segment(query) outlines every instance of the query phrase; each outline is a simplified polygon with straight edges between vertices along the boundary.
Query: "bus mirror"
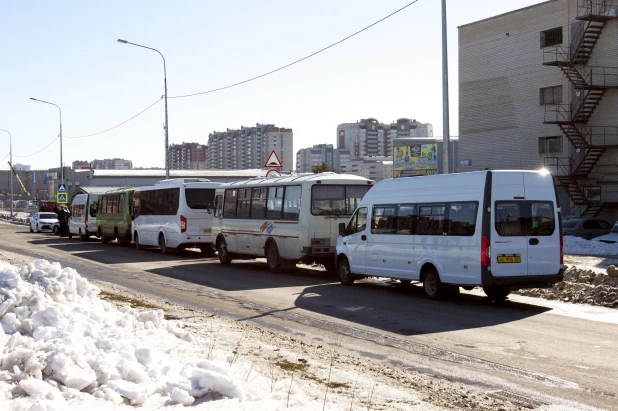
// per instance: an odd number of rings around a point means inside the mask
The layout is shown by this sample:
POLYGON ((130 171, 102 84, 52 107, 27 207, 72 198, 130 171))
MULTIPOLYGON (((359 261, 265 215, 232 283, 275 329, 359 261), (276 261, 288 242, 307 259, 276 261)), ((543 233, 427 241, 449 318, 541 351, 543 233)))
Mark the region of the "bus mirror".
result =
POLYGON ((339 223, 339 227, 338 225, 339 231, 339 235, 343 237, 347 235, 346 230, 346 224, 344 223, 339 223))

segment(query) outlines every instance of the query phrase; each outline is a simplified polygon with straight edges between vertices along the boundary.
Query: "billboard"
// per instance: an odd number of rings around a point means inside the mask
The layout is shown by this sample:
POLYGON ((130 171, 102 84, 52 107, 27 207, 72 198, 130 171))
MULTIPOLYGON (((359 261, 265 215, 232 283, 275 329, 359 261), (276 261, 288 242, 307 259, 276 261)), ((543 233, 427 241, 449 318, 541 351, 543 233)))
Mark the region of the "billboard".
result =
POLYGON ((395 146, 393 163, 394 169, 394 177, 403 177, 423 175, 430 175, 437 174, 438 168, 438 143, 420 143, 418 144, 410 144, 395 146))

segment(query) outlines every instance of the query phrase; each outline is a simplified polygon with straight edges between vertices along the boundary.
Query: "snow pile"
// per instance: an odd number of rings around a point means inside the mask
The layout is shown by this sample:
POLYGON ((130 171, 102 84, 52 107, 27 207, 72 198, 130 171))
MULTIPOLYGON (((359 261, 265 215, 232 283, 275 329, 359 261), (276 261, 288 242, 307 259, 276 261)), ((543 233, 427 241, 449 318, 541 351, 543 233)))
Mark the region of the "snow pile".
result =
POLYGON ((613 244, 603 243, 603 242, 587 240, 579 237, 565 236, 564 239, 564 254, 598 256, 618 256, 618 243, 613 244))
POLYGON ((189 344, 195 337, 182 329, 182 324, 165 320, 161 310, 139 312, 127 306, 119 309, 98 297, 100 291, 74 270, 41 259, 19 269, 0 261, 0 403, 11 399, 12 409, 51 410, 66 410, 68 400, 87 396, 117 404, 143 405, 149 397, 157 395, 166 398, 169 403, 191 405, 197 397, 215 393, 242 401, 245 394, 241 383, 231 377, 229 364, 197 359, 183 363, 171 355, 182 343, 189 344), (13 401, 22 402, 22 407, 15 407, 13 401))
POLYGON ((606 273, 595 272, 594 270, 580 268, 573 266, 566 269, 564 275, 564 281, 556 284, 552 288, 544 289, 524 289, 516 291, 517 294, 542 298, 550 300, 558 300, 566 302, 579 303, 616 308, 618 308, 618 268, 615 266, 608 266, 606 273))
POLYGON ((10 212, 4 211, 0 211, 0 221, 13 222, 20 224, 28 224, 30 220, 30 214, 21 212, 17 213, 14 213, 13 217, 11 217, 10 212))

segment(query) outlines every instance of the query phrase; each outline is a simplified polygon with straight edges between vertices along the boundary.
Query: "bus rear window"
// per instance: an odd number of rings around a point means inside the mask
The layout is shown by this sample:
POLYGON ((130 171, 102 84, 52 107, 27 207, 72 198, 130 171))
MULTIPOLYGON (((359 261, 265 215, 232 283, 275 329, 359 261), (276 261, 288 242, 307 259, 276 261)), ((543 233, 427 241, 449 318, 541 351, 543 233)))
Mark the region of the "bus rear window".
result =
POLYGON ((508 202, 496 202, 494 215, 496 232, 503 237, 526 236, 551 236, 555 230, 555 216, 553 203, 549 201, 510 201, 508 202))
POLYGON ((215 189, 199 188, 186 188, 185 191, 186 202, 188 207, 192 209, 204 209, 209 210, 214 208, 215 189))
POLYGON ((339 185, 314 185, 312 188, 312 197, 311 212, 315 215, 351 215, 359 204, 363 197, 372 186, 354 185, 347 186, 339 185))

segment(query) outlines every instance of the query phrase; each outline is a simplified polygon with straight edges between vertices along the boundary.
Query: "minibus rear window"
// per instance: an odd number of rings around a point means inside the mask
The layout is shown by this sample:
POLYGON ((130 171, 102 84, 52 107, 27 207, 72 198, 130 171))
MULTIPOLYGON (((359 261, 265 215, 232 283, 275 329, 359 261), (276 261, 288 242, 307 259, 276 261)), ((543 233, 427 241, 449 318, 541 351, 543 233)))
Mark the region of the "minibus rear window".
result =
POLYGON ((185 191, 186 202, 188 207, 192 209, 203 209, 210 210, 214 208, 215 189, 199 188, 186 188, 185 191))
POLYGON ((495 229, 498 234, 503 237, 526 236, 551 236, 555 230, 555 216, 553 203, 549 201, 510 201, 508 202, 496 202, 494 215, 495 221, 495 229))

